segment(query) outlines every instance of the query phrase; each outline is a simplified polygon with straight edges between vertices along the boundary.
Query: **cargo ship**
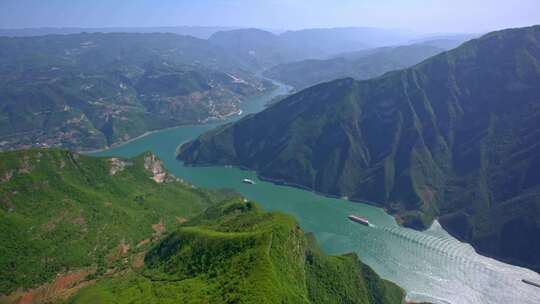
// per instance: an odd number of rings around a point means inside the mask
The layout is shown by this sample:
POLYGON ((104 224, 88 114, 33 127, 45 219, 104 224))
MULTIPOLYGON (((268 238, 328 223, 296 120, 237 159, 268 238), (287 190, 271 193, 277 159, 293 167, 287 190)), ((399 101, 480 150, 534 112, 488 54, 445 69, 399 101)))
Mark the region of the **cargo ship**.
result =
POLYGON ((354 215, 350 215, 348 216, 349 220, 350 220, 355 222, 366 226, 370 226, 368 219, 360 217, 354 215))
POLYGON ((253 180, 249 179, 246 178, 245 180, 244 178, 242 182, 246 184, 254 185, 255 183, 253 180))

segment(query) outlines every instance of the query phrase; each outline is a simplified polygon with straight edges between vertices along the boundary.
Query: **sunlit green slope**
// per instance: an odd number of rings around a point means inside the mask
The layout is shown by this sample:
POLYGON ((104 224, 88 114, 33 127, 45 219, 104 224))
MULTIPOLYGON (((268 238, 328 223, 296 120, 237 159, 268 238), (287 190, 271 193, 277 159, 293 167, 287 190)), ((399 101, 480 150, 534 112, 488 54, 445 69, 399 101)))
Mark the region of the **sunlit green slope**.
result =
POLYGON ((356 255, 328 256, 320 252, 313 238, 303 232, 292 217, 279 213, 262 212, 255 203, 233 200, 210 208, 203 215, 188 222, 149 251, 144 258, 144 265, 121 277, 105 280, 83 290, 72 298, 71 303, 282 303, 402 303, 403 291, 395 285, 381 279, 368 267, 360 262, 356 255))
POLYGON ((164 171, 160 161, 153 155, 147 154, 128 160, 89 157, 60 150, 29 150, 23 151, 0 153, 0 263, 0 294, 8 294, 18 289, 28 289, 53 280, 57 275, 88 267, 88 273, 98 276, 108 271, 121 268, 120 256, 126 255, 144 240, 156 240, 169 229, 173 229, 181 222, 229 195, 194 189, 164 171), (117 252, 127 251, 118 256, 117 252))

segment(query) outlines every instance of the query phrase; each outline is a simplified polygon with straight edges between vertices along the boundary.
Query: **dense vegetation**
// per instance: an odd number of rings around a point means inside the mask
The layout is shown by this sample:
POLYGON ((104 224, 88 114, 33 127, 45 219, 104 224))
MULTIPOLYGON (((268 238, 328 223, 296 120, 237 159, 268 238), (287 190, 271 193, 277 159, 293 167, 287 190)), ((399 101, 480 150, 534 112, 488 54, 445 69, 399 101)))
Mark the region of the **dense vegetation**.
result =
POLYGON ((255 169, 264 177, 309 188, 332 195, 345 196, 355 200, 366 200, 385 207, 407 226, 425 229, 437 216, 448 231, 459 238, 470 242, 482 253, 540 270, 540 154, 540 26, 492 32, 466 43, 454 50, 440 54, 416 66, 367 81, 341 80, 316 86, 289 97, 264 111, 213 131, 182 147, 179 156, 189 164, 233 164, 255 169))
POLYGON ((181 222, 201 212, 207 207, 233 195, 225 192, 214 192, 195 189, 165 172, 158 159, 148 153, 129 160, 88 157, 61 150, 36 149, 16 152, 5 152, 0 154, 0 260, 0 303, 2 294, 8 294, 20 288, 25 289, 35 287, 52 280, 60 273, 68 273, 73 270, 86 269, 88 273, 97 276, 119 267, 119 260, 143 240, 157 241, 163 233, 178 226, 181 222))
POLYGON ((101 148, 125 141, 149 131, 190 123, 195 123, 238 113, 243 99, 271 87, 270 83, 259 80, 250 72, 245 72, 250 68, 207 41, 191 37, 171 34, 143 34, 127 33, 105 34, 88 34, 58 35, 18 38, 0 37, 0 150, 13 150, 32 146, 61 147, 78 150, 101 148))
POLYGON ((394 284, 380 279, 370 268, 359 262, 356 255, 333 257, 325 255, 319 251, 312 237, 306 236, 292 217, 279 213, 262 212, 255 203, 234 200, 211 207, 202 215, 188 222, 151 249, 144 258, 144 265, 123 276, 104 280, 95 285, 82 290, 68 302, 73 303, 288 303, 402 303, 403 291, 394 284))
POLYGON ((360 80, 372 78, 379 76, 387 72, 404 68, 414 65, 445 50, 441 48, 422 44, 394 47, 385 47, 344 54, 331 59, 313 59, 290 63, 282 64, 265 71, 265 76, 291 85, 298 89, 303 89, 320 83, 342 78, 351 77, 360 80))

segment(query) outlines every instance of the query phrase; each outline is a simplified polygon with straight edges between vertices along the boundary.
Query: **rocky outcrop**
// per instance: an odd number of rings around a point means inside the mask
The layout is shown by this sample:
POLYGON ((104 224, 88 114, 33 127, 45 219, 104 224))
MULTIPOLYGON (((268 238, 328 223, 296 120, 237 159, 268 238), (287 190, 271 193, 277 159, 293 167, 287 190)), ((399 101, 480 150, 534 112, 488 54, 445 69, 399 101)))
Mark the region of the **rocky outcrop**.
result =
POLYGON ((110 160, 110 164, 109 175, 113 176, 123 171, 127 166, 131 166, 133 164, 132 163, 122 160, 118 158, 111 158, 110 160))
POLYGON ((169 176, 167 172, 165 170, 161 161, 153 154, 149 154, 144 156, 144 168, 152 173, 153 175, 151 178, 157 183, 163 183, 167 181, 169 176))

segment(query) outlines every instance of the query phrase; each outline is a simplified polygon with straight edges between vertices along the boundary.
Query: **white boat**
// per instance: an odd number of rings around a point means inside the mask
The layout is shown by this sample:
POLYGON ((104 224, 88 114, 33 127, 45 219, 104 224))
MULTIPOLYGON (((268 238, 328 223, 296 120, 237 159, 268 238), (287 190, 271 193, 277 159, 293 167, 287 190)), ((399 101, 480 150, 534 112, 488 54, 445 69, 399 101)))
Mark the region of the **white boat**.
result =
POLYGON ((348 217, 350 220, 355 222, 366 226, 370 226, 368 219, 356 216, 357 215, 349 215, 348 217))
POLYGON ((255 182, 253 180, 249 179, 246 178, 245 180, 244 178, 242 182, 246 184, 255 185, 255 182))

